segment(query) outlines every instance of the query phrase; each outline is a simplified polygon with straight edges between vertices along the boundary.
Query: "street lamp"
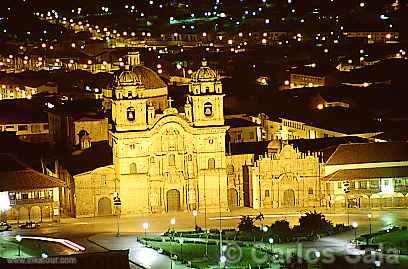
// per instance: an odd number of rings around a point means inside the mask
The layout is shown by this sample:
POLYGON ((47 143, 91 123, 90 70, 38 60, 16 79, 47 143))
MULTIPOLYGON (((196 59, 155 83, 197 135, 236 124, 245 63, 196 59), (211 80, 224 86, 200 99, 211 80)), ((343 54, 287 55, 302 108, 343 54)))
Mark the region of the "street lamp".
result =
POLYGON ((369 233, 371 237, 372 234, 372 226, 371 221, 372 217, 372 213, 368 213, 369 228, 369 233))
POLYGON ((356 242, 357 233, 358 223, 357 222, 353 222, 352 225, 352 226, 354 230, 354 238, 356 242))
POLYGON ((177 64, 176 67, 178 70, 182 69, 184 79, 186 76, 185 68, 180 64, 177 64))
POLYGON ((271 236, 268 240, 268 241, 270 245, 270 250, 273 255, 273 247, 272 249, 274 240, 271 236))
POLYGON ((145 222, 143 223, 144 235, 146 239, 147 234, 147 230, 149 227, 149 223, 147 222, 145 222))
POLYGON ((197 218, 198 212, 195 208, 192 212, 193 216, 194 216, 194 220, 195 226, 194 225, 195 228, 193 229, 197 230, 197 218))
POLYGON ((16 235, 16 239, 18 243, 18 256, 21 256, 21 243, 22 239, 21 235, 16 235))
POLYGON ((175 228, 176 220, 173 216, 173 219, 172 217, 170 221, 171 227, 171 231, 173 236, 174 236, 175 228))
POLYGON ((180 247, 180 256, 182 259, 183 251, 183 246, 184 240, 183 239, 179 239, 180 247))

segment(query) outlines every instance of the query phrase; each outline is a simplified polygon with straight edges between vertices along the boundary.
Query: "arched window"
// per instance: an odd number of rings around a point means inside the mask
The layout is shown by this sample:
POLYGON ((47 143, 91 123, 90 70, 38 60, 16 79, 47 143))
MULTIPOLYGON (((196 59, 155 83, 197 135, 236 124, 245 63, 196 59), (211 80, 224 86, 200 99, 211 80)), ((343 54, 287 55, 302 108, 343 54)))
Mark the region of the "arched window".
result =
POLYGON ((169 166, 175 166, 175 156, 174 154, 170 154, 168 158, 168 162, 169 166))
POLYGON ((212 116, 213 114, 213 108, 211 103, 210 102, 206 102, 204 105, 204 115, 208 117, 212 116))
POLYGON ((137 168, 136 163, 131 163, 130 166, 130 174, 136 174, 137 172, 137 168))
POLYGON ((127 119, 130 121, 134 121, 135 119, 135 109, 132 107, 128 107, 127 110, 127 119))
POLYGON ((209 160, 208 158, 208 169, 215 169, 215 159, 214 158, 210 158, 209 160))

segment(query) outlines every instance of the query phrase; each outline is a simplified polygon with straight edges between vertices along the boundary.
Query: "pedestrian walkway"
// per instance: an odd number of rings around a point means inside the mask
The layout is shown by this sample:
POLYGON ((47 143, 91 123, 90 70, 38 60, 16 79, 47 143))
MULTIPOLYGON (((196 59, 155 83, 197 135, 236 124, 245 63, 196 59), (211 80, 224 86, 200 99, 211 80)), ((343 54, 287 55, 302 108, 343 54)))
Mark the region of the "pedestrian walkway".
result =
POLYGON ((119 238, 112 234, 99 234, 90 237, 87 239, 91 242, 107 249, 112 250, 129 249, 129 260, 134 264, 139 266, 139 268, 154 269, 167 269, 171 268, 176 269, 183 269, 188 268, 187 266, 180 263, 181 262, 172 261, 168 256, 160 254, 156 251, 150 248, 146 247, 137 241, 137 235, 121 235, 119 238))

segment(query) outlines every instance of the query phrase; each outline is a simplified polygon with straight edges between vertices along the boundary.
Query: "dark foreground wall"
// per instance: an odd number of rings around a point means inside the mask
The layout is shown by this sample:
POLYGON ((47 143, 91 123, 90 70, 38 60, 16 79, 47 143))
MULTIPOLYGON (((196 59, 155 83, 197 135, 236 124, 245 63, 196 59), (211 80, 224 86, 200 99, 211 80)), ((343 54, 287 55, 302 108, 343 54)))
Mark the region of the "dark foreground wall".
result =
POLYGON ((128 257, 129 251, 127 250, 120 250, 116 251, 112 251, 93 253, 87 253, 62 256, 55 256, 43 259, 42 257, 15 259, 11 260, 0 258, 0 269, 10 269, 18 268, 31 269, 94 269, 130 269, 128 257))

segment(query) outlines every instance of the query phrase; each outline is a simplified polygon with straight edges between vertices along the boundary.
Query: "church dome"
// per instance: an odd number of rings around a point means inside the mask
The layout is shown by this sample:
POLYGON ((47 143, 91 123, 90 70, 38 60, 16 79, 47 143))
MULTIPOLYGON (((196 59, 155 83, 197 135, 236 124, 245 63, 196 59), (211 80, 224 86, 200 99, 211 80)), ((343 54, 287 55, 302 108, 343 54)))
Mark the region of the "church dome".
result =
POLYGON ((165 88, 167 87, 164 81, 151 69, 141 65, 137 66, 133 66, 128 70, 121 70, 116 73, 114 77, 114 84, 117 86, 132 86, 143 85, 146 90, 155 89, 165 88))
POLYGON ((114 81, 115 85, 120 86, 136 86, 141 84, 141 79, 133 72, 129 70, 120 70, 116 75, 115 73, 114 81))
POLYGON ((214 70, 207 66, 207 62, 204 60, 203 59, 202 65, 197 71, 192 74, 191 78, 193 82, 202 82, 215 81, 218 79, 218 75, 217 74, 214 70))
POLYGON ((131 71, 138 77, 140 78, 142 84, 144 85, 145 89, 154 89, 163 88, 167 87, 165 82, 161 79, 157 73, 156 73, 151 69, 142 65, 137 65, 139 66, 135 66, 131 67, 131 71))

